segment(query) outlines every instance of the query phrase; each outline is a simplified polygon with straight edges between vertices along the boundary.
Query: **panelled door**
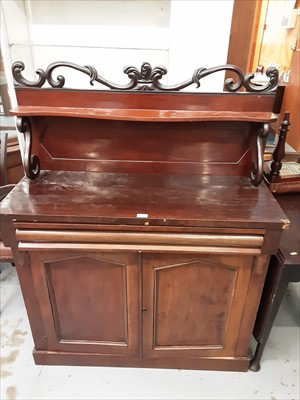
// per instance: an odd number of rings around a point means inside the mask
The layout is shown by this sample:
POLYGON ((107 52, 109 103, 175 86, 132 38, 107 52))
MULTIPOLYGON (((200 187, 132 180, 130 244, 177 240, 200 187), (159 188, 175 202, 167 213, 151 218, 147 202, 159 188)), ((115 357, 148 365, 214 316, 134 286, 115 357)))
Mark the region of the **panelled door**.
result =
POLYGON ((42 317, 47 337, 47 350, 74 352, 89 352, 107 355, 139 356, 139 328, 140 309, 139 298, 139 270, 138 253, 123 253, 67 251, 30 252, 32 275, 41 310, 42 317))
POLYGON ((167 254, 145 254, 143 258, 143 358, 194 357, 230 357, 234 356, 250 280, 253 261, 253 256, 229 255, 167 254))

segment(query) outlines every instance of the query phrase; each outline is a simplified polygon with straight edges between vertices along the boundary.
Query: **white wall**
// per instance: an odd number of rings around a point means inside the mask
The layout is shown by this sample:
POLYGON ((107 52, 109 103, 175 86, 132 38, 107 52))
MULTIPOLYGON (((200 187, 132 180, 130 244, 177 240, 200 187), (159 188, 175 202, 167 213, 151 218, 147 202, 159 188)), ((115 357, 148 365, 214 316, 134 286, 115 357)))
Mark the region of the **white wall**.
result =
MULTIPOLYGON (((41 68, 45 69, 52 61, 70 61, 83 65, 93 65, 103 77, 117 83, 126 83, 128 79, 122 72, 125 65, 140 67, 143 61, 149 61, 153 67, 157 65, 165 65, 169 71, 163 82, 171 84, 179 82, 191 77, 194 70, 200 67, 211 67, 226 63, 233 4, 233 0, 205 0, 195 1, 179 0, 111 1, 51 0, 3 0, 2 5, 5 22, 9 52, 6 58, 10 64, 14 61, 21 60, 27 65, 24 74, 28 79, 35 79, 34 70, 41 68)), ((73 70, 56 70, 66 76, 66 87, 91 88, 88 77, 73 70)), ((206 78, 202 82, 201 91, 221 91, 223 86, 223 73, 206 78)), ((94 88, 103 88, 96 83, 94 88)))
MULTIPOLYGON (((233 0, 183 1, 176 1, 172 1, 170 25, 169 62, 169 83, 185 80, 188 77, 192 76, 192 74, 197 68, 204 67, 208 68, 226 64, 230 34, 233 5, 233 0)), ((201 81, 201 91, 222 91, 224 80, 224 73, 221 72, 205 78, 201 81)), ((191 91, 191 87, 187 90, 191 91)))

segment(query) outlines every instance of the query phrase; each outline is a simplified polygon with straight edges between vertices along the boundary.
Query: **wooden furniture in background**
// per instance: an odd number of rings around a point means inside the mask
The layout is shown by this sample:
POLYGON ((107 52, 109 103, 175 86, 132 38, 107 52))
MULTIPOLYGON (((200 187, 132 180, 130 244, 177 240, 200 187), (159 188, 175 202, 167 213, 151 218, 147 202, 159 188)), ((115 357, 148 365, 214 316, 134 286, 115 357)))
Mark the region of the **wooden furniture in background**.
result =
MULTIPOLYGON (((292 11, 289 2, 282 0, 280 1, 269 1, 267 7, 265 21, 267 26, 260 44, 257 40, 260 52, 258 63, 267 67, 272 62, 280 65, 280 71, 288 74, 289 78, 287 83, 285 83, 285 91, 282 106, 282 111, 279 116, 278 123, 273 124, 276 131, 279 127, 279 123, 284 117, 284 112, 289 110, 292 123, 287 140, 287 142, 295 151, 300 152, 300 115, 299 111, 300 107, 300 47, 299 42, 300 18, 298 14, 294 28, 286 29, 277 24, 280 20, 279 15, 284 16, 286 10, 292 11)), ((294 11, 300 8, 300 0, 296 0, 294 6, 294 11)))
POLYGON ((15 184, 19 182, 23 178, 24 174, 24 170, 21 155, 20 148, 17 136, 13 136, 8 138, 7 145, 7 158, 6 162, 7 166, 7 180, 8 184, 15 184))
MULTIPOLYGON (((284 97, 283 96, 282 110, 288 110, 290 113, 292 123, 290 127, 290 130, 287 141, 290 146, 294 148, 296 152, 300 153, 300 115, 299 111, 300 107, 300 47, 300 39, 298 39, 298 48, 293 52, 291 64, 290 82, 286 85, 284 97)), ((283 111, 279 116, 279 121, 285 117, 283 111)), ((300 18, 298 15, 298 20, 300 18)), ((298 32, 300 28, 299 26, 298 32)))
POLYGON ((273 160, 269 165, 265 162, 265 169, 264 178, 269 188, 272 193, 283 193, 300 192, 300 157, 299 153, 293 153, 285 154, 285 146, 288 129, 290 123, 289 119, 290 117, 290 113, 285 113, 283 121, 281 122, 279 138, 275 149, 272 156, 273 160))
POLYGON ((284 231, 277 254, 272 256, 260 305, 253 334, 258 343, 256 349, 253 359, 251 360, 250 369, 254 371, 259 371, 261 358, 269 336, 278 311, 289 283, 300 281, 300 214, 300 195, 296 193, 288 193, 284 194, 277 194, 275 197, 291 222, 289 230, 284 231))
MULTIPOLYGON (((260 30, 259 22, 262 6, 264 9, 264 3, 260 0, 252 1, 254 0, 242 0, 244 1, 235 0, 234 2, 231 26, 230 36, 227 59, 227 63, 237 65, 246 72, 253 71, 254 57, 255 50, 260 30)), ((232 73, 228 72, 226 74, 226 78, 232 77, 232 73)))
POLYGON ((1 136, 1 152, 1 186, 8 184, 16 184, 24 176, 24 172, 22 162, 18 140, 16 129, 13 121, 8 121, 13 119, 10 115, 11 103, 9 95, 7 81, 1 52, 0 48, 0 84, 1 92, 0 90, 1 104, 1 124, 0 128, 1 136))
MULTIPOLYGON (((191 79, 171 87, 162 85, 159 80, 167 71, 162 67, 151 68, 146 62, 140 70, 131 66, 124 69, 130 79, 128 85, 118 85, 103 79, 92 66, 83 67, 68 63, 62 64, 87 74, 92 79, 116 91, 84 91, 64 89, 65 77, 52 78, 53 71, 62 63, 51 64, 46 71, 40 70, 37 82, 27 82, 22 75, 24 64, 16 63, 13 68, 14 76, 20 86, 16 88, 19 107, 12 111, 18 118, 18 129, 25 134, 26 149, 25 166, 26 176, 3 204, 2 222, 5 226, 5 243, 12 248, 35 343, 34 358, 37 364, 99 365, 232 370, 246 371, 249 365, 249 345, 270 256, 276 253, 282 231, 289 222, 265 185, 260 183, 263 177, 263 151, 270 123, 277 118, 272 112, 275 96, 273 92, 261 93, 233 66, 197 70, 191 79), (226 68, 236 72, 237 81, 226 84, 229 90, 237 90, 243 83, 255 93, 239 93, 201 94, 175 91, 195 83, 199 85, 202 77, 226 68), (46 80, 54 89, 41 89, 46 80)), ((275 79, 271 80, 265 91, 277 84, 275 79)))
POLYGON ((280 246, 277 253, 271 257, 269 268, 256 320, 253 334, 257 342, 256 350, 253 358, 250 364, 250 369, 256 372, 260 370, 260 361, 274 322, 289 283, 300 281, 300 203, 299 187, 300 183, 295 178, 281 177, 281 169, 286 156, 288 161, 300 162, 300 153, 291 153, 285 156, 285 146, 288 129, 290 124, 289 117, 289 113, 286 113, 281 124, 279 139, 273 154, 273 162, 271 165, 271 169, 265 172, 265 179, 269 188, 274 194, 276 199, 286 214, 290 221, 290 226, 288 230, 284 231, 280 242, 280 246))
MULTIPOLYGON (((279 114, 278 122, 283 119, 285 110, 290 112, 292 124, 290 130, 287 143, 296 151, 300 153, 300 115, 299 111, 300 107, 300 87, 299 83, 300 77, 300 40, 299 36, 300 22, 300 18, 298 14, 296 24, 294 28, 286 29, 279 24, 287 9, 291 11, 291 3, 286 0, 268 1, 270 0, 235 0, 234 3, 227 62, 228 63, 239 65, 245 71, 255 71, 258 65, 264 66, 264 73, 270 64, 279 64, 280 71, 288 75, 289 79, 288 83, 283 80, 278 84, 285 86, 285 93, 283 98, 282 111, 274 109, 274 113, 279 114)), ((297 0, 293 6, 296 11, 300 6, 300 0, 297 0)), ((274 123, 274 129, 277 131, 279 127, 279 123, 274 123)), ((227 78, 231 76, 230 71, 225 74, 227 78)))
MULTIPOLYGON (((7 133, 1 133, 1 149, 0 153, 1 157, 0 164, 0 208, 1 206, 1 201, 8 195, 15 185, 13 184, 8 184, 7 179, 7 133)), ((6 247, 2 240, 3 233, 2 235, 2 229, 0 229, 0 262, 9 262, 13 264, 13 257, 12 252, 10 247, 6 247)))
MULTIPOLYGON (((8 132, 1 132, 1 149, 0 172, 0 202, 8 195, 18 181, 24 176, 24 172, 22 164, 20 150, 17 137, 12 138, 8 139, 8 132)), ((9 262, 14 264, 13 259, 11 248, 4 246, 2 239, 3 234, 1 225, 0 234, 0 262, 9 262)), ((1 209, 1 203, 0 206, 1 209)))
POLYGON ((12 185, 17 183, 21 180, 24 175, 24 170, 21 157, 20 149, 17 136, 8 136, 8 132, 11 132, 11 130, 1 128, 1 140, 7 142, 2 146, 1 144, 1 171, 6 171, 1 174, 1 186, 8 184, 12 185), (4 155, 3 153, 4 149, 6 149, 4 155))

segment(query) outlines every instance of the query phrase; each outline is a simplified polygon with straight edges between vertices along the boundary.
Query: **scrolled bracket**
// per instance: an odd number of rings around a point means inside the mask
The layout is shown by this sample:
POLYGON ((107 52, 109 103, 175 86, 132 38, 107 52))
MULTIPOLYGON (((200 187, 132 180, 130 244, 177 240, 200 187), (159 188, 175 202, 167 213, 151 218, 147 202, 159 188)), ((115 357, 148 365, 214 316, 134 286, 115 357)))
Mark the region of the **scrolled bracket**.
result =
POLYGON ((256 158, 257 159, 252 162, 252 166, 250 174, 250 178, 252 183, 254 186, 258 186, 261 182, 263 177, 263 159, 265 146, 267 137, 269 133, 270 125, 270 124, 265 123, 262 128, 258 130, 256 141, 256 158))
POLYGON ((24 171, 27 177, 33 180, 39 176, 40 170, 40 163, 39 159, 37 155, 32 154, 32 131, 30 119, 26 117, 17 117, 17 127, 18 131, 24 134, 25 145, 24 156, 24 171))

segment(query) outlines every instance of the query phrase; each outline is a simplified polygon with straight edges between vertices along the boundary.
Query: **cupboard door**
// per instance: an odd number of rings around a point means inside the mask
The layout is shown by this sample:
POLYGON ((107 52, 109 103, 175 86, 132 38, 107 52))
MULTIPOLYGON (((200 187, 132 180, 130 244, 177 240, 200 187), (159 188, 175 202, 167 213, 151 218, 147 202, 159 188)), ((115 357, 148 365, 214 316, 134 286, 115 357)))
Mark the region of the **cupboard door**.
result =
POLYGON ((234 357, 247 294, 253 261, 253 256, 236 256, 194 255, 190 254, 180 255, 143 255, 143 262, 143 354, 145 358, 176 357, 234 357))
POLYGON ((139 271, 138 256, 134 254, 75 252, 34 252, 30 253, 31 263, 31 268, 36 292, 39 302, 46 335, 46 350, 81 352, 92 352, 107 355, 139 356, 139 271))

